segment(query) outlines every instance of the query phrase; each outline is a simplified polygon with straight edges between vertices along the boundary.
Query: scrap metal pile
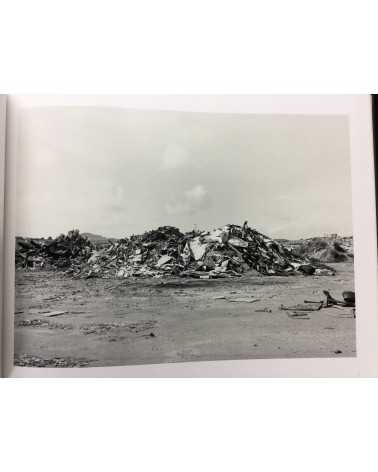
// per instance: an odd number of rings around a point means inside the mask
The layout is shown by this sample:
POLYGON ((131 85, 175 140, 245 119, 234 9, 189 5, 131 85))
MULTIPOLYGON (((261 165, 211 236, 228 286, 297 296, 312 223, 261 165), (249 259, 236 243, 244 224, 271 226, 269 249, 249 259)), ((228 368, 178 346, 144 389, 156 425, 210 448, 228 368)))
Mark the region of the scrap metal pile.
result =
POLYGON ((96 250, 90 241, 76 230, 52 240, 26 240, 18 239, 16 251, 16 266, 21 267, 66 269, 64 273, 80 277, 123 278, 135 276, 146 276, 161 277, 165 275, 200 278, 215 278, 239 276, 244 272, 254 270, 263 275, 290 275, 300 273, 307 275, 333 275, 335 270, 322 264, 297 255, 282 245, 251 228, 246 223, 242 226, 230 225, 211 231, 182 233, 175 227, 166 226, 138 235, 112 242, 100 250, 96 250))

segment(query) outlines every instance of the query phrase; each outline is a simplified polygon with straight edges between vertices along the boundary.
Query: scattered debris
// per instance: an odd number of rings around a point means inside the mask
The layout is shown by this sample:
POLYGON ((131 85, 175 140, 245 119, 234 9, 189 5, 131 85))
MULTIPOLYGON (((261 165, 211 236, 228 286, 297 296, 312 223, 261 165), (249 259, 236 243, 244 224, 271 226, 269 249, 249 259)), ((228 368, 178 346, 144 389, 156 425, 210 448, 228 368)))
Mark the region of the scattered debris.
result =
POLYGON ((16 322, 16 326, 19 327, 46 327, 50 329, 58 329, 69 330, 73 329, 73 326, 69 324, 57 323, 50 322, 49 320, 43 319, 28 319, 24 320, 20 320, 16 322))
POLYGON ((58 295, 54 296, 45 298, 43 298, 43 301, 56 301, 60 300, 64 298, 64 295, 58 295))
POLYGON ((298 311, 306 311, 304 312, 311 311, 319 311, 323 306, 323 302, 312 302, 310 303, 306 302, 308 303, 294 305, 292 306, 287 306, 281 305, 280 308, 281 310, 298 311))
POLYGON ((325 307, 329 307, 331 306, 338 307, 336 306, 345 307, 355 307, 355 292, 353 291, 344 291, 342 294, 344 300, 343 301, 335 299, 330 293, 329 291, 325 290, 323 292, 326 297, 325 307))
POLYGON ((14 357, 14 365, 22 367, 59 367, 63 368, 70 367, 85 367, 89 365, 90 361, 86 359, 79 359, 71 358, 57 357, 46 359, 31 355, 23 354, 23 355, 14 357))
POLYGON ((303 312, 290 312, 288 313, 287 313, 290 318, 301 319, 310 319, 309 313, 303 312))
POLYGON ((326 297, 325 307, 335 306, 340 305, 344 304, 343 303, 342 301, 337 300, 331 296, 330 292, 326 290, 323 290, 323 292, 326 297))
POLYGON ((44 313, 46 317, 54 317, 63 315, 67 312, 65 311, 52 311, 44 313))
POLYGON ((80 326, 80 331, 85 335, 89 335, 93 334, 100 335, 111 333, 120 329, 124 329, 129 332, 136 333, 143 332, 151 329, 156 326, 157 322, 152 320, 147 320, 145 321, 141 321, 125 323, 115 323, 117 322, 109 323, 105 323, 89 324, 80 326))
POLYGON ((228 299, 229 302, 248 303, 254 303, 260 301, 260 299, 242 298, 232 298, 228 299))
MULTIPOLYGON (((329 291, 325 290, 323 292, 326 297, 326 301, 316 301, 304 300, 304 304, 298 304, 291 306, 285 306, 281 304, 280 309, 292 312, 288 314, 291 317, 299 317, 301 313, 307 316, 309 311, 318 311, 324 308, 328 308, 330 307, 342 310, 345 307, 355 307, 355 292, 351 291, 344 291, 342 295, 343 295, 344 301, 337 300, 333 298, 329 291)), ((355 308, 353 308, 351 315, 355 318, 355 308)), ((351 317, 348 312, 347 317, 351 317)))

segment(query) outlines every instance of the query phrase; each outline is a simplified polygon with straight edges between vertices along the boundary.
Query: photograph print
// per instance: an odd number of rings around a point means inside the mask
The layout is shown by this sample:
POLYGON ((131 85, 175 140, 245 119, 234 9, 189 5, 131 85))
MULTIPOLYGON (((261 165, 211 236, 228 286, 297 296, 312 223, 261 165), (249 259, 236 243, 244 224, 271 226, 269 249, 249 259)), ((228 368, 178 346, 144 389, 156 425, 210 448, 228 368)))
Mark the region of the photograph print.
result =
POLYGON ((268 114, 141 110, 118 107, 74 106, 27 107, 20 109, 17 120, 18 134, 16 198, 17 211, 15 265, 14 365, 32 367, 93 367, 223 360, 356 357, 356 324, 349 131, 348 116, 325 114, 268 114))

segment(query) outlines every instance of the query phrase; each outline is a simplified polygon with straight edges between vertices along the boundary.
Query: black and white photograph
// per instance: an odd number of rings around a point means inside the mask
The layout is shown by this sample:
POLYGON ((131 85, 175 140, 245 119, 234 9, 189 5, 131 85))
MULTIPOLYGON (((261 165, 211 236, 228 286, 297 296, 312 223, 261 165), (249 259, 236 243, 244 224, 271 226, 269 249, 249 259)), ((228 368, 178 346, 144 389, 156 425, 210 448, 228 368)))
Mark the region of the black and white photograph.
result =
POLYGON ((20 367, 88 367, 247 359, 356 357, 356 322, 349 123, 346 115, 328 114, 213 113, 76 106, 29 106, 19 111, 16 200, 16 267, 14 364, 20 367))

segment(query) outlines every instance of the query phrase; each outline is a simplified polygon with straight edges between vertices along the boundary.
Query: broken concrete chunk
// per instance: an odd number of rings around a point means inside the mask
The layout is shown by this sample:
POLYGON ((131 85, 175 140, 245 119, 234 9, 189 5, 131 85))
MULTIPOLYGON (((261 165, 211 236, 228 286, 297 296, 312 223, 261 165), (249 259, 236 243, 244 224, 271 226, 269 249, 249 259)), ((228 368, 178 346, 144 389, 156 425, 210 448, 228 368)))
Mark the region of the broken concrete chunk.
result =
POLYGON ((127 270, 124 268, 122 268, 116 272, 118 273, 116 274, 117 278, 126 278, 128 275, 127 270))
POLYGON ((44 313, 43 313, 45 316, 50 317, 54 317, 63 315, 67 312, 65 311, 52 311, 44 313))
POLYGON ((239 298, 231 298, 227 301, 231 302, 246 303, 254 303, 260 301, 260 299, 243 298, 241 297, 239 298))
POLYGON ((317 311, 321 309, 323 305, 323 302, 315 303, 317 302, 313 303, 310 303, 298 304, 290 306, 286 306, 282 305, 280 307, 281 310, 294 311, 301 311, 305 312, 310 311, 317 311))
POLYGON ((228 240, 228 243, 234 246, 241 248, 248 248, 248 242, 236 237, 233 237, 228 240))
POLYGON ((172 257, 167 255, 162 255, 164 256, 161 256, 156 265, 157 268, 161 267, 166 264, 172 260, 172 257))
POLYGON ((219 228, 206 233, 206 232, 202 235, 204 240, 207 242, 211 242, 225 244, 229 238, 229 231, 227 227, 223 227, 225 228, 219 228))
POLYGON ((195 238, 189 242, 189 246, 195 261, 199 261, 205 254, 207 250, 209 245, 206 243, 202 243, 199 237, 195 238))

